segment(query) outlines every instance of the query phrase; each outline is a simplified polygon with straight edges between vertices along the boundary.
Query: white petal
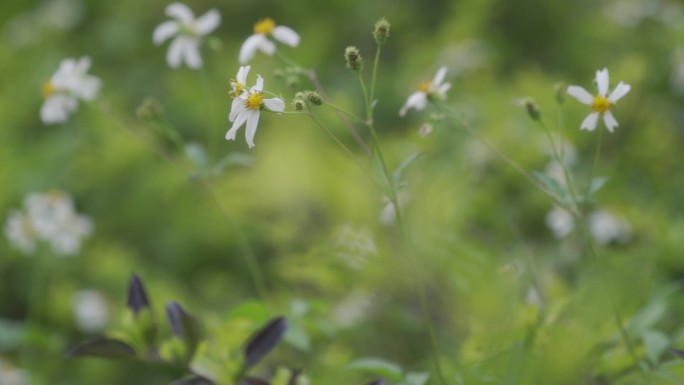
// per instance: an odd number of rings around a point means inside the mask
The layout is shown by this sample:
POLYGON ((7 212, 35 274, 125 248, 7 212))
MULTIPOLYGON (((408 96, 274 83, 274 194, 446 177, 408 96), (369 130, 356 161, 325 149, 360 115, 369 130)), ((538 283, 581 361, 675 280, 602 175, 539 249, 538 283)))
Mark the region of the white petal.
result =
POLYGON ((94 76, 86 76, 78 80, 77 86, 72 88, 72 90, 76 95, 85 100, 93 100, 96 96, 101 86, 101 80, 94 76))
POLYGON ((249 110, 243 108, 237 115, 235 120, 230 130, 226 134, 225 138, 228 140, 234 140, 238 129, 244 124, 249 114, 249 110))
POLYGON ((89 69, 91 65, 91 61, 90 57, 86 56, 82 56, 76 63, 74 69, 76 73, 80 73, 81 74, 86 73, 89 69))
POLYGON ((183 36, 177 36, 171 43, 167 52, 167 61, 168 65, 172 68, 177 68, 180 66, 183 52, 187 43, 187 37, 183 36))
POLYGON ((254 142, 254 138, 256 131, 260 115, 259 111, 250 110, 248 113, 245 136, 247 144, 248 144, 249 148, 253 148, 255 146, 254 142))
POLYGON ((155 45, 159 45, 171 37, 178 33, 179 29, 179 24, 175 21, 166 21, 155 28, 153 35, 153 42, 155 45))
POLYGON ((608 92, 609 80, 609 74, 607 68, 602 69, 604 70, 598 70, 596 74, 596 79, 598 91, 599 95, 604 96, 606 96, 608 92))
POLYGON ((285 104, 284 101, 278 98, 271 98, 269 99, 264 99, 263 102, 266 107, 270 110, 274 112, 283 112, 285 108, 285 104))
POLYGON ((620 99, 625 95, 631 90, 631 86, 621 81, 613 91, 608 98, 609 101, 613 103, 617 102, 620 99))
POLYGON ((427 103, 427 95, 422 92, 413 92, 408 98, 405 104, 400 110, 399 115, 403 117, 406 113, 408 109, 413 108, 417 110, 421 110, 424 109, 427 103))
POLYGON ((442 99, 446 97, 446 93, 450 90, 451 86, 451 83, 447 82, 447 83, 442 84, 437 91, 437 95, 442 99))
POLYGON ((251 68, 251 66, 241 66, 236 77, 236 81, 244 85, 247 83, 247 77, 249 72, 251 68))
POLYGON ((166 14, 170 17, 172 17, 184 23, 189 23, 193 22, 194 18, 194 14, 185 4, 176 2, 166 7, 166 14))
POLYGON ((446 66, 444 66, 440 68, 439 69, 435 75, 432 82, 435 86, 439 86, 444 81, 447 70, 448 70, 446 66))
POLYGON ((567 88, 567 93, 571 96, 578 100, 581 104, 591 105, 595 97, 592 95, 582 87, 573 85, 572 85, 567 88))
POLYGON ((184 45, 183 54, 184 60, 187 66, 192 69, 198 69, 202 67, 203 62, 201 56, 199 52, 199 44, 198 40, 191 38, 187 38, 188 42, 184 45))
POLYGON ((275 53, 276 49, 276 44, 264 37, 264 39, 260 41, 257 47, 258 49, 264 53, 269 56, 271 56, 275 53))
POLYGON ((615 128, 619 126, 618 122, 616 120, 610 110, 604 112, 603 116, 603 120, 605 125, 609 132, 613 133, 615 128))
POLYGON ((300 40, 300 36, 292 29, 288 27, 284 26, 278 26, 273 29, 272 34, 274 38, 284 44, 294 47, 298 46, 300 40))
POLYGON ((265 36, 260 34, 254 34, 247 38, 241 47, 239 55, 239 61, 241 64, 245 64, 251 60, 262 42, 262 41, 267 40, 265 36))
POLYGON ((214 30, 220 24, 221 18, 220 14, 216 9, 212 9, 197 19, 195 23, 195 29, 198 34, 203 36, 208 34, 214 30))
POLYGON ((590 131, 594 131, 596 127, 599 116, 599 112, 592 112, 585 118, 581 124, 580 129, 586 129, 590 131))
POLYGON ((257 75, 257 80, 256 85, 251 88, 251 91, 259 91, 259 92, 263 90, 264 80, 260 75, 257 75))
POLYGON ((233 122, 238 114, 238 113, 244 109, 244 101, 241 97, 237 97, 233 99, 231 106, 231 110, 229 114, 229 122, 233 122))
POLYGON ((41 107, 40 113, 41 119, 44 123, 49 124, 65 122, 67 120, 70 113, 76 110, 78 104, 76 99, 71 96, 63 94, 56 94, 47 98, 41 107))

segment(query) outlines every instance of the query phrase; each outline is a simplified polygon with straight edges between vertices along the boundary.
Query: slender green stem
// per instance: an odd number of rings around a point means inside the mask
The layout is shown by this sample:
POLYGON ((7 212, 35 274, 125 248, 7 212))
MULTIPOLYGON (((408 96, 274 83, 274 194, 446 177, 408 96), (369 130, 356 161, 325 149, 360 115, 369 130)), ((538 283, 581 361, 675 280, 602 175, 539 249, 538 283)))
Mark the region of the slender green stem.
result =
POLYGON ((599 130, 596 148, 589 176, 589 180, 587 192, 587 198, 589 197, 589 193, 591 188, 592 180, 595 174, 595 172, 600 156, 601 151, 603 134, 603 130, 599 130))
POLYGON ((324 101, 324 105, 329 107, 344 114, 353 119, 358 121, 359 123, 366 124, 366 121, 360 117, 337 106, 327 101, 324 101))
MULTIPOLYGON (((381 50, 382 46, 378 44, 376 51, 372 72, 371 80, 370 95, 370 102, 373 103, 374 101, 377 76, 377 72, 379 65, 379 59, 381 54, 381 50)), ((372 109, 372 104, 371 107, 372 109)))
POLYGON ((372 110, 370 105, 369 98, 366 85, 362 75, 360 71, 356 71, 357 75, 364 98, 364 104, 366 111, 366 125, 372 126, 372 110))
MULTIPOLYGON (((579 201, 574 189, 573 182, 572 178, 571 178, 566 166, 563 161, 562 157, 559 152, 559 149, 557 148, 550 131, 542 119, 541 118, 537 120, 544 130, 549 140, 552 150, 553 155, 556 161, 561 168, 568 187, 567 189, 570 194, 574 207, 575 215, 581 215, 581 209, 579 206, 579 201)), ((559 141, 559 147, 562 147, 562 141, 559 141)))

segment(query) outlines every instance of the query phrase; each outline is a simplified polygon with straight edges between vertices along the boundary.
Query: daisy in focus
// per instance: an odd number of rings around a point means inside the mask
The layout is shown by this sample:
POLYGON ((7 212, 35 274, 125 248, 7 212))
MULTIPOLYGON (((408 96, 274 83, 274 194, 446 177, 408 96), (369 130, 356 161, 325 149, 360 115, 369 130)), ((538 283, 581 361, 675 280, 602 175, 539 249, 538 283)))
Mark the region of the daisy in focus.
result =
POLYGON ((170 38, 175 37, 171 43, 167 52, 167 63, 172 68, 177 68, 184 62, 186 66, 192 69, 198 69, 202 67, 203 61, 199 51, 199 48, 203 38, 217 28, 221 21, 221 17, 218 11, 213 9, 196 19, 193 13, 185 4, 179 3, 174 3, 167 6, 165 11, 166 15, 174 19, 165 22, 159 25, 153 32, 153 41, 155 45, 159 45, 170 38))
POLYGON ((403 117, 409 109, 423 110, 427 106, 427 102, 434 99, 445 99, 447 91, 452 87, 450 82, 443 83, 447 72, 447 67, 442 66, 437 72, 432 80, 425 81, 419 85, 416 91, 410 95, 405 103, 399 111, 399 115, 403 117))
POLYGON ((619 127, 618 123, 610 110, 614 107, 615 103, 630 91, 631 86, 621 81, 609 95, 609 74, 607 68, 596 71, 596 81, 598 94, 594 96, 582 87, 574 85, 567 87, 567 93, 576 99, 581 103, 590 106, 592 111, 581 123, 580 129, 585 129, 591 131, 595 130, 599 118, 602 114, 604 123, 609 132, 614 132, 614 128, 619 127))
POLYGON ((241 47, 239 55, 239 62, 244 65, 251 60, 257 51, 261 51, 267 55, 271 56, 275 53, 276 49, 275 43, 268 39, 267 36, 271 36, 277 41, 292 47, 297 47, 300 41, 300 36, 291 28, 284 26, 277 25, 273 19, 269 18, 265 18, 254 24, 254 34, 247 38, 241 47))
POLYGON ((251 148, 255 146, 254 142, 254 138, 260 115, 262 109, 266 109, 273 112, 280 113, 284 111, 285 107, 284 101, 278 98, 264 98, 263 88, 264 82, 262 77, 258 74, 256 85, 247 90, 245 83, 250 67, 241 67, 236 77, 237 79, 231 82, 232 91, 230 92, 233 99, 229 116, 229 121, 234 123, 225 136, 226 140, 235 140, 238 129, 245 123, 246 129, 245 135, 247 144, 251 148))
POLYGON ((101 86, 100 79, 87 73, 91 65, 91 61, 89 57, 83 57, 78 60, 72 59, 66 59, 61 62, 58 69, 42 87, 42 93, 45 99, 40 110, 40 116, 43 123, 48 124, 62 123, 68 120, 70 114, 76 111, 79 99, 89 101, 95 98, 101 86))

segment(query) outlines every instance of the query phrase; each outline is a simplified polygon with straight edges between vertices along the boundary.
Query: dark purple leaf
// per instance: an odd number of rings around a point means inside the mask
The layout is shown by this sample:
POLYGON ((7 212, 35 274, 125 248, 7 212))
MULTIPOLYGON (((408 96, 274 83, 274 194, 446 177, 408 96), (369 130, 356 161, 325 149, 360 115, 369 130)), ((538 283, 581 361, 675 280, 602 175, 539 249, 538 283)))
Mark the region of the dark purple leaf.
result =
POLYGON ((178 380, 177 380, 169 384, 170 385, 214 385, 214 382, 208 379, 199 376, 195 376, 178 380))
POLYGON ((132 358, 136 356, 135 350, 129 345, 121 341, 104 337, 94 339, 85 341, 74 346, 67 350, 66 355, 70 357, 94 357, 115 359, 128 358, 132 358))
POLYGON ((143 284, 141 279, 137 274, 133 274, 129 281, 127 306, 137 315, 140 311, 146 308, 149 308, 149 303, 147 295, 143 284))
POLYGON ((242 385, 270 385, 270 382, 264 379, 253 377, 242 378, 242 385))
POLYGON ((670 349, 671 353, 678 357, 678 358, 683 359, 684 359, 684 350, 680 349, 670 349))
POLYGON ((288 327, 288 321, 283 317, 277 317, 269 322, 267 325, 251 337, 245 348, 246 364, 247 367, 251 366, 257 363, 275 347, 280 342, 288 327))

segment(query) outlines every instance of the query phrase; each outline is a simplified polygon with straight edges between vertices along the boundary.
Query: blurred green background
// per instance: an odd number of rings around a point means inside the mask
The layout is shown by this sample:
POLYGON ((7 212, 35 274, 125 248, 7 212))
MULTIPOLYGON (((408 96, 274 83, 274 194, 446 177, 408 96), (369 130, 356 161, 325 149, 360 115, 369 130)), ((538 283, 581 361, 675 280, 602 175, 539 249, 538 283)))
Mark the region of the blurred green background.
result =
MULTIPOLYGON (((89 334, 75 326, 73 295, 83 289, 100 291, 107 299, 110 328, 120 325, 127 280, 133 271, 143 276, 160 316, 164 301, 177 299, 211 326, 244 301, 263 301, 271 313, 289 315, 298 329, 257 371, 268 375, 276 364, 304 368, 314 384, 366 383, 374 377, 345 368, 358 357, 383 357, 411 371, 434 371, 417 287, 424 284, 443 366, 451 383, 607 384, 682 383, 684 369, 665 349, 684 346, 684 300, 679 289, 684 275, 684 181, 681 164, 684 141, 684 8, 680 2, 665 0, 548 1, 544 0, 382 1, 366 2, 188 1, 197 16, 215 7, 223 17, 210 45, 203 45, 204 70, 169 69, 165 61, 167 45, 153 46, 151 36, 169 2, 48 0, 1 2, 0 13, 0 215, 20 207, 25 194, 57 188, 73 194, 78 211, 91 217, 96 227, 79 256, 52 260, 44 284, 42 331, 30 337, 24 331, 36 261, 0 241, 0 358, 28 371, 31 384, 168 384, 178 372, 134 363, 66 359, 62 352, 89 334), (378 223, 383 195, 355 162, 306 116, 262 114, 253 150, 247 149, 241 129, 235 142, 224 141, 230 103, 228 82, 238 72, 238 49, 261 17, 270 17, 302 35, 299 48, 277 47, 301 65, 316 71, 331 101, 363 116, 363 99, 354 75, 344 67, 343 48, 355 44, 367 59, 366 76, 376 47, 370 32, 375 21, 384 16, 393 26, 380 63, 375 120, 389 166, 394 169, 411 154, 424 153, 406 172, 406 221, 414 249, 406 249, 396 228, 378 223), (528 170, 542 172, 550 159, 545 134, 514 101, 533 97, 550 127, 556 127, 555 85, 560 82, 591 88, 596 69, 609 68, 612 86, 622 79, 633 88, 613 111, 620 125, 614 134, 605 133, 596 175, 609 176, 608 184, 596 195, 600 207, 626 218, 633 228, 629 242, 598 247, 600 262, 592 262, 579 230, 558 241, 544 223, 553 202, 457 124, 441 121, 426 138, 417 129, 431 117, 429 111, 397 115, 407 96, 442 65, 449 67, 447 78, 453 85, 446 103, 464 115, 479 134, 528 170), (84 103, 66 124, 47 126, 40 122, 41 86, 65 58, 92 57, 91 73, 104 81, 96 102, 84 103), (235 163, 209 180, 211 194, 193 166, 153 125, 136 119, 135 110, 146 97, 156 98, 185 142, 203 146, 211 163, 230 155, 235 163), (646 368, 632 368, 627 349, 620 343, 610 302, 618 306, 646 368), (516 353, 540 306, 548 311, 532 354, 518 363, 516 353), (260 297, 247 264, 251 249, 265 278, 267 299, 260 297), (660 350, 652 346, 650 332, 667 337, 660 350), (529 299, 533 285, 542 302, 529 299)), ((590 171, 598 133, 578 130, 587 108, 566 97, 563 137, 577 148, 579 160, 574 170, 581 185, 590 171)), ((266 79, 266 89, 290 101, 296 90, 313 88, 304 78, 292 89, 274 74, 284 63, 259 53, 252 63, 251 83, 258 72, 266 79)), ((320 106, 320 118, 353 149, 354 141, 332 111, 320 106)), ((369 162, 358 149, 355 156, 366 166, 369 162)))

